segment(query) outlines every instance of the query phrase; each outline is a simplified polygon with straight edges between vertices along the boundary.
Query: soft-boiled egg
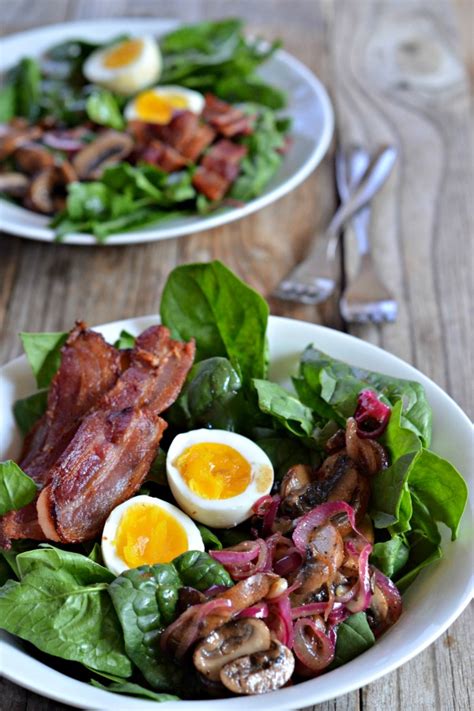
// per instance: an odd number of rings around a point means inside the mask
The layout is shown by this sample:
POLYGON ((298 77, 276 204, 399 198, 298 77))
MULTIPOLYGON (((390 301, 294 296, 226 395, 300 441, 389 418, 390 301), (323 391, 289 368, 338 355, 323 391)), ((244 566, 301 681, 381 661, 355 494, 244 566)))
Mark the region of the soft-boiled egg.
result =
POLYGON ((149 36, 131 38, 109 47, 94 51, 84 63, 83 72, 86 78, 92 83, 98 84, 124 96, 128 96, 156 82, 161 74, 162 60, 159 47, 155 39, 149 36))
POLYGON ((105 566, 116 575, 120 575, 123 571, 143 565, 169 562, 179 555, 189 550, 204 550, 204 544, 198 528, 190 518, 174 505, 156 498, 145 495, 141 495, 132 498, 116 507, 108 517, 103 530, 101 548, 105 566))
POLYGON ((169 449, 166 462, 168 483, 179 506, 194 519, 204 524, 218 528, 235 526, 251 516, 253 504, 261 497, 270 492, 274 478, 273 467, 268 457, 260 447, 246 437, 228 431, 200 429, 178 435, 173 441, 169 449))
POLYGON ((132 99, 125 109, 124 115, 127 120, 139 120, 150 123, 168 124, 176 110, 187 110, 199 115, 202 111, 205 103, 204 96, 198 92, 183 87, 170 85, 155 87, 142 92, 132 99))

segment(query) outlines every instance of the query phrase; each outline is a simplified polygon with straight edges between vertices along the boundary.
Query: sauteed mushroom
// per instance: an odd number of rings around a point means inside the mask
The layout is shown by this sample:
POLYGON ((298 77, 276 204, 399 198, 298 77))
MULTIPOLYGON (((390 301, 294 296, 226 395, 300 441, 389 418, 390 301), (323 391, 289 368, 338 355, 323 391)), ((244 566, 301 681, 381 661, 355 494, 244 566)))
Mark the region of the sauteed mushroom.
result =
POLYGON ((290 678, 294 670, 295 662, 292 651, 273 638, 270 649, 241 657, 225 665, 220 672, 220 678, 223 684, 232 692, 238 694, 256 694, 265 693, 282 687, 290 678))
POLYGON ((0 160, 3 160, 12 154, 12 153, 25 144, 30 143, 41 137, 43 130, 36 126, 28 127, 21 125, 18 129, 14 126, 10 125, 2 135, 0 141, 0 160))
POLYGON ((80 179, 98 179, 106 168, 120 161, 128 155, 132 151, 133 145, 133 139, 127 134, 111 130, 103 133, 94 141, 88 145, 76 154, 73 160, 73 166, 77 174, 80 179))
POLYGON ((45 214, 51 214, 64 208, 65 202, 65 191, 66 185, 75 179, 75 174, 70 164, 65 162, 59 166, 52 166, 45 168, 32 180, 27 198, 26 203, 31 205, 36 210, 45 214))
POLYGON ((19 170, 30 175, 34 175, 43 169, 54 165, 54 156, 45 148, 39 145, 33 143, 29 143, 22 146, 15 151, 14 158, 16 164, 19 170))
POLYGON ((29 181, 27 177, 20 173, 12 172, 0 173, 0 192, 16 197, 22 197, 26 194, 29 185, 29 181))
MULTIPOLYGON (((301 584, 291 595, 291 601, 296 605, 306 602, 319 600, 321 596, 321 588, 331 584, 338 569, 342 564, 344 557, 344 544, 339 530, 332 523, 328 523, 314 531, 309 541, 308 558, 298 573, 295 581, 301 584)), ((326 600, 326 589, 322 594, 326 600)))
POLYGON ((271 642, 270 632, 267 626, 262 620, 250 618, 243 618, 228 623, 210 633, 196 648, 193 655, 193 662, 198 671, 212 681, 218 681, 220 677, 220 670, 227 664, 240 657, 268 650, 271 642))
POLYGON ((346 431, 346 449, 347 453, 359 467, 364 474, 373 475, 388 467, 388 459, 384 448, 379 443, 372 439, 363 439, 358 436, 357 431, 357 424, 354 418, 349 418, 347 422, 346 431))

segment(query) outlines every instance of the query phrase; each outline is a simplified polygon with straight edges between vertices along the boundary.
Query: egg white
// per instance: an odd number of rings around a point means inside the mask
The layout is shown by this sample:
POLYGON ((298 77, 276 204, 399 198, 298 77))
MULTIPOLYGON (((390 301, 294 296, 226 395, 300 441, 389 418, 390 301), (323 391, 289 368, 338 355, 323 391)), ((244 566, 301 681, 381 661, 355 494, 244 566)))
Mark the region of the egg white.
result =
POLYGON ((188 545, 187 550, 195 550, 204 551, 204 544, 199 530, 193 521, 177 507, 163 500, 146 495, 140 495, 130 499, 116 507, 110 514, 105 524, 103 531, 101 545, 102 554, 105 565, 111 572, 117 576, 129 568, 125 561, 118 554, 115 545, 119 525, 126 510, 132 506, 142 503, 164 510, 176 520, 184 529, 187 537, 188 545))
MULTIPOLYGON (((157 86, 146 90, 153 92, 156 96, 163 97, 165 100, 167 96, 179 96, 185 102, 185 106, 179 109, 189 111, 199 115, 203 110, 205 103, 205 99, 203 95, 196 91, 175 85, 168 85, 164 86, 157 86)), ((137 103, 138 95, 127 104, 124 113, 126 120, 144 120, 137 111, 137 103)), ((149 117, 146 122, 153 122, 149 117)))
POLYGON ((206 525, 218 528, 233 527, 252 516, 252 506, 261 497, 269 493, 273 485, 274 473, 271 461, 263 450, 249 439, 241 435, 223 430, 200 429, 181 434, 175 437, 169 449, 166 462, 168 482, 174 497, 181 508, 193 519, 206 525), (236 449, 251 466, 251 479, 249 485, 241 494, 225 499, 205 499, 191 490, 175 465, 175 461, 188 447, 203 442, 224 444, 236 449))
POLYGON ((115 47, 109 47, 97 50, 90 55, 83 66, 83 75, 91 82, 99 85, 125 96, 129 96, 156 82, 161 74, 162 64, 161 53, 157 41, 151 36, 144 36, 131 39, 141 39, 142 47, 139 55, 135 60, 121 67, 110 68, 104 65, 108 54, 115 47))

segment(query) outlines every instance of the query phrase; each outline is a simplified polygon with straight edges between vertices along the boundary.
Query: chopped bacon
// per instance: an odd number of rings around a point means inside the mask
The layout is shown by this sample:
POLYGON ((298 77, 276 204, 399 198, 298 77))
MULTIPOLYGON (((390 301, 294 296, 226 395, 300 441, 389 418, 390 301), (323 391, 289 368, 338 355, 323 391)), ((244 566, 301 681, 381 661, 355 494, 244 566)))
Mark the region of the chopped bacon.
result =
POLYGON ((232 137, 238 135, 250 135, 253 133, 255 117, 244 115, 242 117, 234 121, 225 124, 220 127, 220 133, 226 137, 232 137))
POLYGON ((173 172, 182 168, 187 164, 188 160, 172 147, 164 143, 157 139, 153 139, 140 156, 143 161, 156 166, 167 173, 173 172))
POLYGON ((238 135, 248 135, 252 133, 254 124, 255 117, 246 115, 243 111, 228 103, 219 99, 211 94, 207 94, 205 106, 203 113, 204 118, 220 133, 226 137, 230 137, 238 135))
POLYGON ((215 144, 211 148, 202 160, 201 164, 193 178, 193 184, 197 190, 213 201, 220 200, 228 190, 231 184, 236 178, 239 172, 240 167, 240 163, 247 153, 247 148, 225 139, 221 139, 215 144))
POLYGON ((111 510, 134 494, 146 476, 166 425, 159 415, 173 403, 180 391, 194 358, 194 341, 186 344, 171 339, 168 329, 161 325, 147 330, 137 340, 131 355, 130 365, 100 402, 95 410, 85 417, 71 442, 53 467, 50 483, 42 491, 37 505, 40 524, 47 538, 66 543, 75 543, 93 538, 98 534, 111 510))
POLYGON ((205 195, 209 199, 213 201, 220 200, 226 193, 230 185, 229 181, 213 171, 208 170, 204 167, 200 166, 194 175, 192 181, 193 185, 197 190, 205 195))
POLYGON ((181 154, 190 161, 195 162, 204 150, 211 144, 215 137, 216 133, 210 126, 203 124, 197 128, 193 136, 181 146, 181 154))
POLYGON ((179 111, 171 120, 167 125, 155 125, 155 133, 158 138, 181 153, 183 147, 192 137, 198 129, 199 120, 197 115, 189 111, 179 111))

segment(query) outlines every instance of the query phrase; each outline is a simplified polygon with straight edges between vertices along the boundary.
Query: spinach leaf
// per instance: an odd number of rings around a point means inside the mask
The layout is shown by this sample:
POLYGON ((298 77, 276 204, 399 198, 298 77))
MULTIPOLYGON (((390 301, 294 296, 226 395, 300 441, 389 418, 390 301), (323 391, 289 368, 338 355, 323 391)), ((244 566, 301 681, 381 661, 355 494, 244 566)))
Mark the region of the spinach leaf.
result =
POLYGON ((12 570, 11 568, 3 556, 0 553, 0 586, 3 586, 12 576, 12 570))
POLYGON ((197 524, 200 533, 204 543, 206 550, 222 550, 223 546, 221 542, 215 533, 203 525, 201 524, 197 524))
POLYGON ((173 690, 182 683, 182 671, 168 658, 162 654, 159 644, 159 638, 164 628, 174 619, 179 589, 181 582, 177 572, 172 564, 159 564, 152 566, 142 566, 136 569, 126 571, 112 582, 109 588, 109 593, 123 629, 126 653, 140 670, 149 684, 154 688, 165 691, 173 690))
POLYGON ((358 656, 375 644, 375 639, 364 612, 360 612, 351 616, 337 628, 337 637, 335 657, 330 668, 336 668, 344 664, 358 656))
POLYGON ((163 693, 156 693, 136 683, 128 682, 114 682, 108 686, 102 684, 95 680, 91 680, 91 685, 95 687, 112 693, 116 693, 148 699, 158 702, 175 701, 180 701, 179 697, 174 695, 163 693))
POLYGON ((241 102, 249 102, 266 106, 274 110, 278 110, 284 108, 287 102, 287 95, 281 90, 265 83, 262 79, 255 75, 247 77, 245 82, 242 82, 241 77, 234 75, 228 75, 219 80, 216 84, 215 93, 221 98, 232 103, 241 102))
POLYGON ((399 535, 395 535, 387 541, 375 543, 371 555, 370 562, 388 577, 393 578, 398 572, 404 568, 408 560, 410 551, 405 539, 399 535))
POLYGON ((37 61, 29 57, 25 57, 14 67, 7 74, 5 85, 2 89, 0 96, 0 113, 2 121, 7 121, 16 116, 26 117, 31 122, 35 121, 40 112, 40 103, 39 105, 41 75, 39 65, 37 61))
POLYGON ((263 412, 272 416, 279 423, 293 434, 299 436, 311 435, 314 427, 314 423, 311 410, 300 402, 296 397, 288 392, 278 384, 264 380, 254 379, 253 383, 257 391, 259 407, 263 412))
POLYGON ((309 464, 315 467, 319 462, 319 457, 317 452, 304 444, 302 440, 283 437, 280 433, 275 433, 270 436, 260 437, 256 439, 256 443, 262 448, 270 459, 272 463, 277 481, 281 480, 289 468, 297 464, 309 464))
POLYGON ((188 551, 177 557, 173 562, 183 584, 197 589, 203 591, 214 585, 224 585, 229 586, 233 585, 232 579, 223 566, 212 558, 206 553, 198 551, 188 551))
POLYGON ((26 398, 18 400, 13 404, 13 414, 16 422, 22 434, 26 435, 46 411, 47 405, 48 392, 45 388, 26 398))
POLYGON ((29 641, 44 652, 61 658, 80 662, 98 670, 128 677, 132 671, 130 662, 124 653, 122 633, 107 590, 113 576, 108 570, 82 555, 49 547, 21 553, 16 559, 21 582, 9 581, 0 590, 0 626, 7 631, 29 641))
POLYGON ((163 449, 159 448, 154 460, 153 461, 145 481, 151 481, 161 486, 167 486, 166 459, 166 454, 163 449))
POLYGON ((136 337, 131 334, 125 330, 122 330, 119 335, 119 338, 115 341, 114 346, 115 348, 124 349, 128 349, 133 348, 135 343, 136 337))
POLYGON ((16 93, 14 83, 7 83, 0 88, 0 123, 6 123, 15 117, 16 109, 16 93))
POLYGON ((20 335, 25 353, 35 376, 38 388, 47 388, 58 369, 60 364, 60 351, 62 346, 66 341, 69 334, 65 332, 37 333, 27 333, 23 332, 20 335))
MULTIPOLYGON (((459 472, 447 461, 426 449, 422 449, 417 452, 404 455, 397 460, 387 469, 378 474, 373 480, 372 489, 372 506, 375 525, 380 528, 399 522, 400 515, 403 510, 402 504, 408 501, 407 491, 416 493, 417 498, 424 506, 435 521, 442 522, 451 529, 452 540, 456 539, 460 521, 467 501, 467 486, 459 472)), ((410 510, 407 518, 412 519, 410 510)))
POLYGON ((37 493, 37 487, 34 481, 12 460, 8 460, 0 463, 0 516, 2 516, 10 511, 19 509, 33 501, 37 493))
POLYGON ((241 281, 218 260, 209 263, 184 265, 174 269, 169 276, 163 292, 160 309, 162 322, 171 329, 173 336, 183 340, 196 339, 197 359, 202 360, 216 355, 227 357, 245 381, 266 376, 266 331, 269 311, 267 303, 258 293, 241 281))
POLYGON ((239 395, 241 390, 241 380, 238 374, 228 359, 221 357, 212 357, 195 364, 188 375, 186 382, 178 399, 168 412, 168 421, 176 426, 185 429, 192 429, 200 427, 209 427, 234 431, 239 429, 242 411, 242 399, 239 395))
POLYGON ((89 119, 97 124, 109 127, 118 130, 123 130, 125 126, 125 122, 121 113, 118 101, 112 92, 102 88, 100 89, 95 89, 93 93, 88 98, 86 106, 86 111, 89 119))

